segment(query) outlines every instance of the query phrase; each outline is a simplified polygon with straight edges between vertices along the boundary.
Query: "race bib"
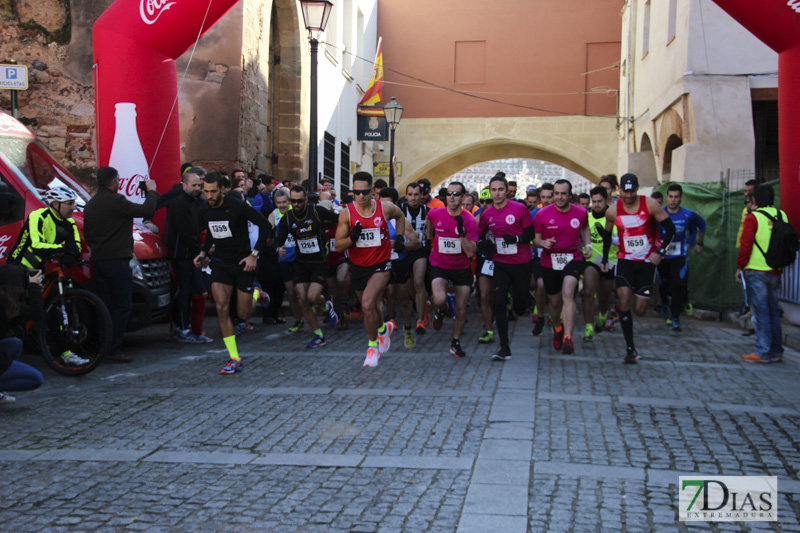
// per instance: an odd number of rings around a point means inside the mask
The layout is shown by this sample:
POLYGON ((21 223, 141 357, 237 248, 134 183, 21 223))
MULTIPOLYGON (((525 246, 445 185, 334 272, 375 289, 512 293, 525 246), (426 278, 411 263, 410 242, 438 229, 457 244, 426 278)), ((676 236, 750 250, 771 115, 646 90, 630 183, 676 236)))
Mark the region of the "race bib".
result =
POLYGON ((285 248, 292 248, 296 247, 296 243, 293 236, 292 235, 288 235, 284 245, 285 248))
POLYGON ((209 224, 209 229, 214 239, 220 239, 229 238, 233 236, 228 221, 210 221, 209 224))
POLYGON ((666 250, 666 254, 667 256, 671 256, 680 255, 680 251, 681 249, 680 243, 678 243, 672 242, 666 250))
POLYGON ((461 243, 460 238, 453 238, 439 237, 438 242, 438 249, 439 253, 444 254, 458 254, 462 253, 461 243))
POLYGON ((329 250, 331 253, 335 252, 335 243, 336 239, 331 237, 329 246, 329 250))
POLYGON ((315 253, 320 252, 320 248, 319 244, 318 239, 314 238, 304 239, 298 241, 299 248, 299 252, 303 254, 311 254, 315 253))
POLYGON ((560 253, 556 254, 550 254, 552 265, 552 269, 558 271, 562 271, 573 258, 573 253, 560 253))
POLYGON ((494 268, 494 262, 489 260, 485 260, 481 269, 481 274, 488 276, 493 276, 494 268))
POLYGON ((647 236, 630 236, 624 238, 624 246, 626 254, 643 254, 650 250, 650 245, 646 237, 647 236))
POLYGON ((517 253, 517 243, 507 244, 502 238, 497 240, 496 241, 496 245, 497 253, 503 255, 512 255, 517 253))
POLYGON ((380 232, 379 228, 370 228, 368 229, 362 229, 358 242, 356 243, 356 247, 361 248, 372 247, 376 247, 380 246, 380 232))
POLYGON ((391 261, 395 261, 399 260, 399 255, 396 251, 392 250, 390 254, 390 259, 391 261))

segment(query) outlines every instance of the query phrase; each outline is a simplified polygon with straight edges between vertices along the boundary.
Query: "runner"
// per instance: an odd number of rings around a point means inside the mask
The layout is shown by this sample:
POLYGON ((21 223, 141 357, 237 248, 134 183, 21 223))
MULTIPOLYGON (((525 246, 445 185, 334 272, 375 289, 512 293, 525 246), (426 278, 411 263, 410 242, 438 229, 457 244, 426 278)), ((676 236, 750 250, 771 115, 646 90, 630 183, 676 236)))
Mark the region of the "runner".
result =
POLYGON ((251 299, 258 255, 264 248, 267 235, 272 228, 266 218, 246 203, 223 195, 220 184, 222 177, 219 173, 211 172, 204 177, 204 193, 208 203, 199 208, 200 221, 208 230, 203 249, 194 260, 195 267, 206 267, 209 263, 208 253, 214 246, 214 253, 210 260, 212 269, 211 286, 224 343, 230 356, 230 362, 220 370, 222 374, 232 374, 243 369, 235 338, 235 330, 230 314, 229 304, 234 287, 238 290, 238 316, 246 321, 252 309, 251 299), (248 227, 248 220, 259 227, 259 236, 255 247, 251 250, 248 227))
MULTIPOLYGON (((493 306, 493 294, 494 288, 493 277, 494 265, 493 261, 489 260, 484 253, 478 250, 477 257, 476 273, 478 284, 478 289, 481 312, 484 326, 484 334, 479 338, 478 342, 482 344, 494 343, 494 333, 492 326, 494 321, 493 306)), ((477 224, 479 222, 482 212, 492 204, 490 189, 486 188, 480 192, 480 207, 475 216, 477 224)), ((494 244, 494 238, 490 230, 485 237, 494 244)))
MULTIPOLYGON (((613 327, 614 319, 609 317, 609 311, 614 302, 614 275, 612 271, 601 272, 601 265, 603 254, 603 239, 602 234, 607 208, 607 188, 597 185, 590 192, 592 204, 591 209, 588 213, 588 219, 592 243, 592 254, 587 262, 587 267, 584 271, 584 289, 583 304, 584 318, 586 323, 585 330, 584 342, 590 342, 594 339, 595 329, 598 333, 604 329, 609 330, 613 327), (593 326, 593 321, 595 309, 595 293, 597 297, 599 309, 597 324, 593 326)), ((613 226, 612 247, 609 254, 609 269, 613 268, 616 264, 618 239, 617 226, 613 226)))
POLYGON ((434 329, 441 330, 447 307, 447 294, 448 282, 453 284, 455 292, 455 319, 450 351, 457 358, 467 356, 460 344, 460 338, 466 319, 466 308, 473 281, 471 266, 471 259, 476 253, 478 240, 477 225, 472 214, 462 208, 462 204, 466 189, 461 182, 451 182, 447 190, 447 207, 432 209, 429 213, 428 238, 431 243, 431 264, 430 275, 432 282, 434 316, 433 321, 434 329))
MULTIPOLYGON (((393 248, 390 256, 392 263, 390 279, 386 292, 386 299, 390 319, 395 320, 395 306, 398 302, 403 316, 404 332, 404 344, 406 348, 413 348, 417 345, 414 334, 412 302, 409 291, 413 264, 410 253, 420 248, 420 242, 416 232, 408 221, 405 224, 405 235, 397 236, 395 220, 389 220, 389 230, 393 248)), ((380 199, 397 205, 399 197, 397 190, 391 186, 382 189, 379 195, 380 199)))
MULTIPOLYGON (((531 284, 535 290, 535 307, 532 320, 533 324, 532 336, 539 336, 543 331, 545 324, 545 315, 547 304, 547 296, 544 284, 543 271, 541 265, 541 258, 542 250, 538 248, 534 247, 533 253, 531 275, 535 280, 535 286, 533 279, 531 284)), ((554 187, 552 183, 544 183, 539 190, 541 206, 531 212, 531 217, 534 218, 538 210, 553 204, 554 198, 554 187)))
POLYGON ((337 325, 338 317, 331 301, 325 301, 322 292, 328 276, 328 248, 329 242, 324 229, 323 223, 337 224, 339 218, 333 212, 318 205, 308 205, 306 201, 306 190, 299 186, 295 186, 290 191, 290 201, 292 208, 281 220, 278 227, 276 242, 280 255, 285 253, 284 245, 288 236, 292 236, 297 248, 297 253, 294 264, 294 281, 301 311, 306 321, 312 328, 315 337, 305 346, 310 349, 320 347, 326 344, 315 313, 312 309, 312 304, 323 305, 331 329, 337 325))
POLYGON ((615 270, 615 278, 619 303, 618 313, 626 344, 626 356, 624 360, 625 364, 635 364, 640 357, 634 343, 633 323, 631 312, 632 307, 639 316, 643 316, 646 310, 654 276, 655 268, 661 261, 675 234, 675 227, 668 215, 655 200, 638 194, 638 177, 629 173, 620 178, 620 199, 606 211, 606 223, 603 234, 603 256, 601 262, 601 269, 608 272, 609 254, 612 243, 612 229, 616 225, 619 235, 618 261, 615 270), (657 246, 657 231, 656 223, 661 223, 665 230, 661 248, 657 246), (634 294, 637 298, 633 304, 634 294))
POLYGON ((375 201, 372 197, 372 175, 366 172, 359 172, 353 175, 353 190, 356 200, 348 206, 339 216, 336 238, 336 251, 349 250, 351 262, 351 282, 361 303, 365 327, 369 340, 364 367, 377 367, 380 354, 389 350, 392 325, 383 322, 383 294, 390 277, 391 262, 390 258, 392 245, 390 240, 387 219, 396 220, 397 233, 405 234, 405 218, 401 210, 389 202, 375 201))
MULTIPOLYGON (((694 249, 695 254, 701 253, 704 246, 705 220, 694 211, 681 207, 682 195, 682 188, 680 184, 672 183, 667 187, 667 205, 665 210, 675 226, 675 235, 670 245, 666 249, 666 254, 658 267, 658 271, 661 282, 660 289, 662 301, 665 308, 669 302, 671 325, 672 332, 681 332, 681 327, 679 316, 683 309, 688 286, 688 252, 691 245, 696 242, 694 249)), ((662 242, 664 238, 665 229, 659 226, 662 242)))
MULTIPOLYGON (((300 308, 297 296, 297 291, 294 282, 294 261, 297 254, 296 249, 296 244, 293 237, 290 234, 284 244, 285 251, 283 255, 278 254, 279 267, 281 275, 289 300, 291 312, 295 319, 294 325, 288 329, 290 333, 295 333, 301 330, 304 325, 300 308)), ((277 228, 281 220, 290 209, 289 194, 289 189, 282 187, 275 191, 274 203, 276 208, 270 214, 268 220, 273 228, 277 228)))
POLYGON ((494 310, 500 342, 500 347, 492 357, 496 360, 504 361, 511 358, 508 333, 508 314, 506 310, 507 299, 510 291, 516 313, 521 314, 525 311, 530 276, 531 242, 534 236, 533 220, 523 203, 507 200, 508 185, 504 176, 496 175, 489 181, 493 204, 481 214, 478 230, 480 239, 479 248, 486 256, 494 261, 494 310), (485 239, 490 229, 496 242, 485 239))
POLYGON ((405 197, 407 201, 402 209, 408 223, 416 233, 421 244, 420 248, 414 251, 409 251, 408 260, 412 265, 412 277, 407 284, 409 293, 413 293, 418 317, 416 328, 416 335, 424 335, 429 321, 429 313, 430 305, 425 279, 430 251, 430 247, 427 238, 427 231, 426 227, 428 207, 421 203, 421 185, 415 182, 407 185, 405 197))
POLYGON ((348 325, 344 310, 343 303, 350 291, 350 262, 346 251, 342 252, 336 252, 335 247, 335 235, 338 225, 338 214, 336 226, 326 228, 326 236, 329 240, 328 275, 327 283, 329 292, 337 314, 339 318, 337 326, 337 330, 346 330, 348 325))
POLYGON ((587 213, 584 208, 570 203, 572 198, 572 185, 567 179, 559 179, 554 184, 554 204, 543 208, 537 213, 534 221, 535 233, 535 245, 543 249, 541 257, 542 274, 545 288, 548 298, 550 313, 553 323, 553 346, 555 350, 563 350, 563 354, 572 354, 574 350, 573 334, 577 308, 575 297, 577 286, 586 264, 583 256, 590 256, 592 249, 587 213))

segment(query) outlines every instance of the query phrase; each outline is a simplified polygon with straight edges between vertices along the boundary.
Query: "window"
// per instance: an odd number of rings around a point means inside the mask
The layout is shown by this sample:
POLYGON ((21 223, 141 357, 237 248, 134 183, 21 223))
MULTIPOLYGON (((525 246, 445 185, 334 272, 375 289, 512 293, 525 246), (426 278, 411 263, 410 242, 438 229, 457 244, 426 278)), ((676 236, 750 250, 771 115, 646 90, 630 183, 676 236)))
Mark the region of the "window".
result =
POLYGON ((455 48, 454 82, 457 84, 466 84, 485 83, 486 71, 486 41, 456 41, 455 48))
POLYGON ((331 180, 335 180, 335 146, 336 140, 334 136, 327 132, 324 132, 324 155, 323 174, 323 178, 327 178, 331 180))
POLYGON ((642 57, 646 56, 649 51, 650 18, 651 8, 650 0, 646 0, 644 5, 643 22, 642 54, 642 57))
POLYGON ((350 179, 350 148, 347 143, 340 143, 340 180, 341 188, 339 198, 342 198, 349 191, 350 179))
POLYGON ((677 0, 669 0, 668 26, 667 39, 667 45, 675 38, 676 32, 677 5, 677 0))

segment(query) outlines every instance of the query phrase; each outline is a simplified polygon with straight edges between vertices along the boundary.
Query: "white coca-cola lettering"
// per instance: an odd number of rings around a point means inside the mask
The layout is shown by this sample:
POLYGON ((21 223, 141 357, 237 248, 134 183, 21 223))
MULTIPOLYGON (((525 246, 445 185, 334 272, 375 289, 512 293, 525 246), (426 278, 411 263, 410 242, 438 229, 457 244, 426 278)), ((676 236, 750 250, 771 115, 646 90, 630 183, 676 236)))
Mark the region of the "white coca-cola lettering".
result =
POLYGON ((119 192, 127 197, 131 197, 133 196, 140 195, 139 187, 139 183, 146 180, 146 178, 142 176, 137 174, 132 176, 128 178, 120 178, 120 183, 119 192))
POLYGON ((800 14, 800 0, 788 0, 787 5, 796 12, 800 14))
POLYGON ((140 14, 141 18, 146 24, 151 25, 155 23, 162 13, 169 9, 173 5, 177 2, 173 1, 165 0, 140 0, 140 14))
POLYGON ((10 235, 3 235, 1 236, 0 237, 0 255, 5 254, 8 250, 8 246, 5 244, 7 243, 11 240, 12 236, 10 235))

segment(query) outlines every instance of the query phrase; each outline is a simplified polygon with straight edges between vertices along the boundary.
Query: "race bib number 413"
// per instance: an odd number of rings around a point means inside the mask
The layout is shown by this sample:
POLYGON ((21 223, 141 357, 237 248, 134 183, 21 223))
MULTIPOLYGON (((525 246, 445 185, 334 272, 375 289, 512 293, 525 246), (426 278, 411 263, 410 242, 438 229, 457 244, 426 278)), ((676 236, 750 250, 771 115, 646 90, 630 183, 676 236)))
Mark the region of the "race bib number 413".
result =
POLYGON ((355 246, 359 248, 372 247, 376 247, 380 246, 380 237, 379 228, 371 228, 367 229, 363 229, 358 241, 355 246))

